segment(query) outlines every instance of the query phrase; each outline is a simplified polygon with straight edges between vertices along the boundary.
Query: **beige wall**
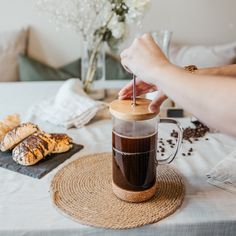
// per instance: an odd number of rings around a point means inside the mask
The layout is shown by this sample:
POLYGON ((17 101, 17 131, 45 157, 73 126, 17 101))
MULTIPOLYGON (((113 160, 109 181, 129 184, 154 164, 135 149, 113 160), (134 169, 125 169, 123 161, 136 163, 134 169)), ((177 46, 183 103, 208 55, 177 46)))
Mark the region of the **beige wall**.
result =
MULTIPOLYGON (((152 0, 152 6, 145 18, 143 25, 143 31, 154 30, 160 28, 174 30, 174 41, 191 44, 215 44, 236 41, 236 0, 152 0)), ((7 29, 13 29, 29 25, 31 26, 30 45, 29 51, 31 56, 46 62, 54 66, 58 66, 77 58, 80 54, 81 41, 79 36, 71 32, 65 30, 58 32, 53 24, 49 23, 48 19, 39 14, 34 5, 35 0, 0 0, 0 31, 7 29)), ((132 33, 126 43, 127 44, 132 40, 134 33, 132 33)))
POLYGON ((236 0, 152 0, 153 6, 144 23, 146 29, 159 28, 167 28, 174 31, 174 37, 175 41, 193 44, 206 44, 223 43, 232 41, 236 41, 236 0))

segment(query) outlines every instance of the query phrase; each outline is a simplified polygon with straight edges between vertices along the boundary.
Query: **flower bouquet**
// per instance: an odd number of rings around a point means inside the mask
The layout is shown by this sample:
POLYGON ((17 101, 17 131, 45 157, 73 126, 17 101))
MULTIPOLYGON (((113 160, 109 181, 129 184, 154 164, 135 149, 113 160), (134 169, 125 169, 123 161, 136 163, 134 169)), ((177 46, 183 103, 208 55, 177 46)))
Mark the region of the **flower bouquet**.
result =
POLYGON ((71 29, 81 35, 85 43, 83 45, 84 49, 82 54, 82 78, 85 91, 88 91, 93 81, 97 77, 96 74, 100 64, 101 70, 97 74, 100 78, 104 78, 105 74, 105 65, 104 56, 102 56, 104 43, 107 43, 111 49, 116 49, 119 44, 124 40, 127 35, 129 26, 134 23, 140 25, 144 13, 148 8, 149 4, 149 0, 37 0, 37 5, 40 10, 49 16, 50 19, 55 22, 58 28, 66 27, 71 29), (103 62, 99 62, 99 58, 103 60, 103 62))

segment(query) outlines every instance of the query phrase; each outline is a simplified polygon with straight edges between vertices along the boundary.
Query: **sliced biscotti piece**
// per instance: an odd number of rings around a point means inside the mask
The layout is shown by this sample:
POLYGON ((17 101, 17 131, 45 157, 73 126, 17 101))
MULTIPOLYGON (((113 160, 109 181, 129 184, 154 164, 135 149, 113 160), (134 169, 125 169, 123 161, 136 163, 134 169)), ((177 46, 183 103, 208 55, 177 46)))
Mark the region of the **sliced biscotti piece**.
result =
POLYGON ((45 157, 52 152, 55 146, 55 142, 51 137, 51 135, 43 132, 38 132, 33 134, 28 137, 14 148, 12 154, 13 160, 17 162, 19 164, 27 166, 34 165, 45 157))
POLYGON ((73 147, 72 140, 73 139, 66 134, 60 133, 62 134, 58 133, 52 133, 51 136, 52 140, 53 138, 55 142, 56 143, 54 149, 52 153, 61 153, 65 152, 69 150, 73 147))
POLYGON ((0 121, 0 142, 1 142, 6 134, 6 133, 15 128, 19 125, 20 125, 20 118, 18 114, 11 114, 13 115, 8 115, 8 116, 3 119, 5 120, 0 121))
POLYGON ((7 133, 4 138, 0 144, 0 150, 4 152, 5 151, 13 149, 16 145, 29 136, 34 133, 38 131, 39 131, 39 129, 37 125, 30 123, 23 123, 7 133))

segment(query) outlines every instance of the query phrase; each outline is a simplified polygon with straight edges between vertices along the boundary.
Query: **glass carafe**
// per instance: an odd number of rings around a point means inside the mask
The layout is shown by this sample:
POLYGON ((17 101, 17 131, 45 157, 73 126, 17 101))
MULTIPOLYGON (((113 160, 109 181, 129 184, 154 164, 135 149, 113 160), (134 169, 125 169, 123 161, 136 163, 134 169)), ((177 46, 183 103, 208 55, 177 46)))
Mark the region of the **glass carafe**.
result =
POLYGON ((132 104, 132 100, 117 100, 111 103, 110 109, 113 121, 112 136, 112 151, 113 155, 112 172, 112 183, 113 191, 117 197, 123 200, 131 202, 140 202, 148 200, 156 194, 156 171, 158 171, 157 166, 160 164, 167 164, 173 161, 179 149, 182 138, 182 129, 180 125, 177 121, 170 119, 159 119, 158 115, 149 111, 148 107, 151 101, 147 99, 138 98, 135 107, 132 104), (157 152, 158 134, 158 127, 160 123, 170 123, 177 126, 178 132, 177 144, 175 149, 171 155, 161 160, 157 152))

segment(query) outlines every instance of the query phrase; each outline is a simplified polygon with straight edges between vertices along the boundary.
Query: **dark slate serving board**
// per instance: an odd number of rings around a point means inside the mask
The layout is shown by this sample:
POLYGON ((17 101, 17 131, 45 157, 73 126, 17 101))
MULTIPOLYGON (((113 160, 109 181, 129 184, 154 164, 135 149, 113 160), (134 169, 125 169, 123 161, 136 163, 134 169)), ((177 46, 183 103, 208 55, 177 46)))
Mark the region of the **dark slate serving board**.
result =
POLYGON ((31 177, 39 179, 41 178, 69 158, 76 153, 80 151, 83 147, 82 145, 77 144, 73 144, 73 148, 68 151, 64 153, 54 154, 48 156, 39 162, 32 166, 23 166, 18 164, 12 159, 12 155, 11 152, 1 152, 0 150, 0 167, 26 175, 30 176, 31 177))

